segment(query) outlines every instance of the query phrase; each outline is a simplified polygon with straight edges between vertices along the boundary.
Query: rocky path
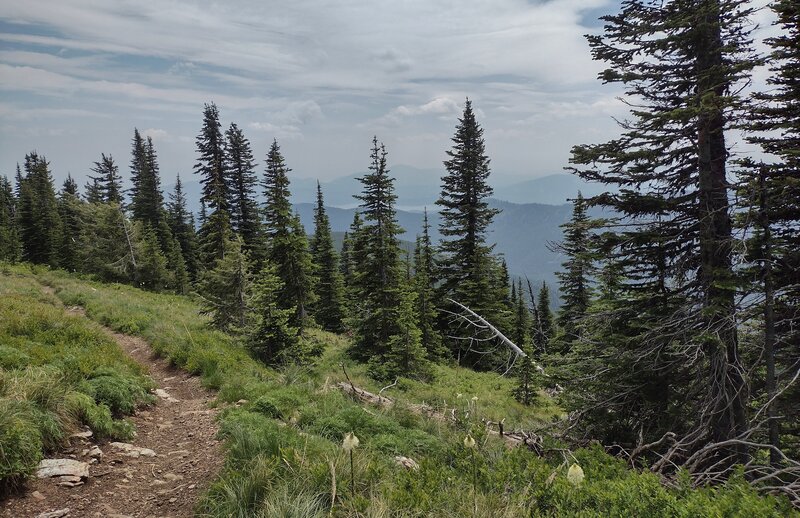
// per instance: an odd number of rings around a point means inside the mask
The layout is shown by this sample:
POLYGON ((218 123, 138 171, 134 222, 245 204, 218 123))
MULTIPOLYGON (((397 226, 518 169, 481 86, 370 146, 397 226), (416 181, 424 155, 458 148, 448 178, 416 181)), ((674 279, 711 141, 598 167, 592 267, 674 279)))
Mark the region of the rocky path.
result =
MULTIPOLYGON (((216 439, 215 410, 208 408, 215 395, 202 387, 199 379, 169 366, 167 362, 156 357, 145 340, 104 329, 127 354, 145 367, 158 387, 156 404, 139 410, 131 419, 138 433, 128 446, 110 441, 96 441, 86 433, 80 433, 70 438, 69 447, 48 457, 54 459, 68 459, 88 463, 88 478, 56 478, 37 479, 30 482, 25 492, 0 505, 0 515, 12 517, 181 517, 192 516, 195 504, 221 468, 223 457, 220 444, 216 439)), ((84 315, 82 308, 67 308, 70 313, 84 315)))

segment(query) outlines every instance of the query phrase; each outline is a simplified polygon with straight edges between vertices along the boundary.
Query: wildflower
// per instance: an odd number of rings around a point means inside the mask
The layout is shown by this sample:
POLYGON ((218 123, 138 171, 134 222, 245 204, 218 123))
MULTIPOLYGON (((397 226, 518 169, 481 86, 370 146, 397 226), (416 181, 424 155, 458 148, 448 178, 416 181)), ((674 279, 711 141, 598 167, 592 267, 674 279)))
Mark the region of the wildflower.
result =
POLYGON ((463 396, 462 395, 461 393, 457 393, 456 398, 459 399, 463 396))
POLYGON ((464 446, 469 449, 473 449, 476 447, 476 443, 475 439, 470 435, 472 434, 467 434, 463 442, 464 442, 464 446))
POLYGON ((351 452, 354 449, 359 445, 359 439, 354 433, 350 432, 345 435, 342 446, 343 450, 347 452, 351 452))
POLYGON ((478 398, 477 396, 473 396, 472 399, 473 402, 475 402, 479 399, 478 398))
POLYGON ((568 468, 567 478, 569 482, 575 486, 579 486, 583 481, 585 477, 583 469, 576 463, 574 463, 568 468))

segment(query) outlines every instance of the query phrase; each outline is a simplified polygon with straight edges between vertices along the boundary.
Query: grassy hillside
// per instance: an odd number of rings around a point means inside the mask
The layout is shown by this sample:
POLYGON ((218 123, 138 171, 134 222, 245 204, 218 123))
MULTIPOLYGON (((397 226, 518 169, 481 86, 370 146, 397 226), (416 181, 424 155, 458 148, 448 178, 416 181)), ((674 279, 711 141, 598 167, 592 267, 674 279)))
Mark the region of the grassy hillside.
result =
POLYGON ((272 371, 251 360, 231 337, 209 329, 190 298, 148 293, 124 286, 89 283, 58 273, 45 273, 38 277, 55 288, 57 296, 67 304, 84 305, 89 317, 120 331, 140 335, 176 365, 202 376, 205 383, 219 392, 221 434, 225 440, 227 462, 218 479, 199 506, 198 513, 209 516, 601 516, 783 516, 792 513, 787 503, 757 496, 744 482, 735 480, 722 487, 692 490, 687 485, 666 489, 654 475, 637 473, 596 447, 571 452, 546 439, 543 457, 525 448, 508 449, 498 438, 486 434, 481 420, 506 418, 506 428, 529 427, 560 414, 543 395, 539 405, 530 408, 519 405, 508 395, 513 383, 501 376, 439 366, 435 383, 430 385, 404 380, 383 392, 398 401, 387 410, 355 402, 335 387, 335 382, 343 379, 340 363, 344 363, 354 383, 376 392, 380 387, 366 377, 364 369, 345 360, 346 337, 311 331, 306 339, 324 344, 326 353, 314 367, 272 371), (457 409, 458 421, 453 424, 419 416, 410 406, 423 401, 438 408, 457 409), (341 448, 343 436, 352 431, 361 441, 351 457, 341 448), (586 480, 576 485, 567 480, 568 467, 574 463, 582 467, 586 480), (394 462, 397 454, 415 459, 420 469, 407 469, 394 462), (464 441, 468 433, 476 440, 475 448, 466 448, 464 441))
POLYGON ((142 373, 138 365, 127 357, 112 340, 95 325, 83 318, 65 314, 64 309, 55 297, 43 293, 40 284, 30 275, 16 275, 7 270, 0 274, 0 493, 14 487, 25 477, 32 473, 44 453, 58 447, 72 430, 81 424, 88 425, 98 437, 129 439, 134 431, 131 425, 120 418, 151 398, 149 394, 150 382, 142 373))

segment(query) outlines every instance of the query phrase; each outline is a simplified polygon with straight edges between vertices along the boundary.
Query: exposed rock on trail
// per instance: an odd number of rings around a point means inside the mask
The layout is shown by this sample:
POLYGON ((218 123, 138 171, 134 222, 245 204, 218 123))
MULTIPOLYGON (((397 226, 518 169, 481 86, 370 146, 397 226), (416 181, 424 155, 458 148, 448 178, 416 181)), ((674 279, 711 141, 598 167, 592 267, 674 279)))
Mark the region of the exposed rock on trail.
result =
MULTIPOLYGON (((70 438, 70 448, 54 453, 40 465, 40 474, 53 473, 30 481, 25 491, 0 504, 0 515, 14 517, 63 516, 70 518, 85 517, 192 517, 195 505, 221 467, 223 455, 216 433, 215 410, 208 407, 215 394, 202 387, 199 379, 169 366, 168 361, 156 358, 145 340, 104 329, 127 354, 146 368, 159 389, 157 402, 152 406, 140 409, 131 419, 136 428, 137 435, 130 443, 99 441, 88 431, 75 433, 70 438)), ((84 315, 82 308, 67 308, 69 314, 84 315)))

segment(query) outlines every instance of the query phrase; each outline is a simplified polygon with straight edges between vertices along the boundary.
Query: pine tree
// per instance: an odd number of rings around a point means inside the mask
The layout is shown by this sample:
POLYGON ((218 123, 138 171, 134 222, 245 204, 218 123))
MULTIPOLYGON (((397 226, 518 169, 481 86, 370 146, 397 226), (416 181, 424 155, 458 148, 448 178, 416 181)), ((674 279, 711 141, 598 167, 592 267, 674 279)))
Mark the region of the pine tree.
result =
POLYGON ((141 221, 149 225, 153 228, 157 228, 162 218, 163 202, 163 196, 160 186, 159 169, 155 149, 151 138, 143 139, 137 129, 135 129, 132 148, 131 175, 132 184, 130 209, 133 221, 141 221))
POLYGON ((13 263, 18 261, 21 256, 21 244, 16 219, 17 203, 11 182, 4 175, 0 179, 0 262, 8 262, 13 263))
POLYGON ((231 228, 242 237, 245 249, 253 261, 259 262, 264 253, 261 232, 261 225, 258 207, 255 197, 257 178, 255 170, 255 163, 250 143, 236 123, 232 123, 225 134, 226 138, 225 169, 226 180, 229 184, 231 228))
POLYGON ((315 318, 318 324, 328 331, 339 332, 344 330, 343 322, 345 302, 343 277, 339 269, 339 259, 334 246, 329 219, 325 210, 323 196, 320 184, 317 182, 317 203, 314 214, 315 232, 310 244, 310 249, 313 262, 316 268, 316 294, 318 299, 314 307, 315 318))
POLYGON ((362 193, 355 196, 361 203, 360 210, 364 218, 364 225, 353 234, 356 244, 352 255, 354 268, 353 297, 356 304, 352 316, 355 326, 355 339, 350 353, 355 357, 376 362, 387 353, 387 345, 392 337, 406 331, 400 329, 398 319, 403 296, 400 285, 402 276, 397 235, 402 232, 395 218, 394 179, 389 176, 385 147, 374 137, 372 142, 370 171, 358 180, 362 183, 362 193))
POLYGON ((198 292, 202 299, 203 314, 211 314, 211 322, 213 326, 225 331, 244 332, 248 323, 248 315, 253 282, 250 265, 240 237, 225 242, 225 249, 222 258, 217 260, 214 267, 205 271, 198 285, 198 292))
POLYGON ((253 286, 252 308, 247 336, 247 346, 253 356, 267 365, 285 365, 295 363, 304 364, 308 359, 306 352, 302 348, 302 344, 298 334, 298 330, 290 325, 290 320, 293 315, 293 310, 280 308, 279 295, 283 288, 280 278, 276 275, 275 268, 268 263, 258 275, 253 286))
MULTIPOLYGON (((621 123, 623 136, 605 144, 574 147, 572 161, 582 179, 610 184, 619 189, 594 198, 590 203, 606 207, 617 216, 606 225, 604 241, 610 242, 624 282, 616 305, 598 321, 604 330, 604 337, 591 336, 594 343, 602 344, 603 351, 584 351, 584 355, 605 355, 611 365, 596 373, 595 382, 574 389, 586 399, 578 405, 586 417, 615 421, 623 426, 612 432, 625 444, 658 440, 669 430, 681 438, 679 454, 670 460, 676 464, 710 443, 723 443, 740 436, 748 426, 746 415, 746 387, 739 355, 728 181, 726 135, 733 122, 750 110, 740 91, 756 61, 750 48, 748 10, 739 0, 705 0, 661 3, 639 0, 627 0, 617 15, 605 16, 604 33, 587 37, 595 59, 608 62, 610 68, 599 75, 603 81, 624 84, 632 118, 621 123)), ((713 465, 716 472, 736 461, 747 461, 745 448, 739 445, 707 449, 708 456, 689 467, 701 470, 713 465)), ((588 365, 587 373, 597 365, 588 365)))
POLYGON ((208 264, 224 256, 227 241, 231 230, 229 206, 230 193, 229 180, 226 173, 225 162, 224 138, 222 134, 218 110, 215 104, 204 104, 204 115, 203 126, 195 141, 199 157, 194 169, 195 174, 200 175, 203 189, 201 201, 206 210, 211 210, 207 217, 202 218, 200 233, 200 254, 203 262, 208 264))
POLYGON ((25 176, 18 175, 19 202, 18 219, 23 250, 23 259, 36 264, 46 264, 52 267, 59 267, 59 258, 62 241, 62 225, 48 160, 34 151, 25 156, 25 176))
POLYGON ((428 222, 427 209, 424 214, 422 235, 417 238, 414 256, 414 286, 416 294, 416 312, 417 324, 420 331, 421 345, 426 352, 428 359, 435 362, 441 361, 448 357, 449 353, 444 345, 442 336, 438 329, 437 324, 438 313, 437 308, 439 304, 434 287, 435 279, 435 269, 432 245, 430 235, 430 226, 428 222))
MULTIPOLYGON (((94 167, 90 170, 98 176, 89 176, 91 183, 87 185, 87 200, 91 203, 101 202, 122 204, 122 187, 121 183, 122 179, 119 173, 119 167, 115 164, 112 155, 107 156, 102 152, 100 161, 94 163, 94 167), (92 186, 91 196, 88 191, 88 185, 92 186)), ((136 146, 137 136, 139 130, 135 130, 134 141, 134 146, 136 146)), ((137 138, 141 141, 141 137, 137 138)))
POLYGON ((283 309, 290 309, 294 311, 291 325, 302 329, 308 316, 308 311, 314 300, 313 285, 313 265, 308 248, 307 237, 297 216, 293 215, 290 200, 288 172, 292 171, 286 165, 276 139, 270 148, 267 158, 267 166, 263 183, 266 201, 264 230, 268 240, 268 259, 276 268, 276 272, 282 283, 282 288, 278 299, 283 309))
MULTIPOLYGON (((442 189, 437 203, 441 208, 440 232, 443 237, 440 247, 440 267, 443 298, 451 298, 467 306, 501 329, 505 323, 503 314, 506 307, 509 285, 499 286, 494 273, 498 263, 492 255, 493 246, 486 243, 487 230, 498 210, 489 207, 487 200, 494 192, 488 182, 490 172, 489 159, 486 155, 482 129, 476 120, 471 101, 467 99, 463 113, 456 128, 452 149, 447 151, 449 159, 443 162, 448 174, 442 178, 442 189)), ((498 366, 498 359, 467 350, 460 352, 459 357, 464 363, 485 368, 498 366)))
POLYGON ((63 225, 62 239, 59 262, 61 268, 70 271, 80 271, 83 267, 80 250, 82 243, 83 226, 82 217, 82 202, 79 197, 77 182, 68 174, 67 178, 64 183, 58 201, 58 207, 59 215, 63 225))
POLYGON ((198 276, 197 244, 192 215, 189 213, 180 175, 177 175, 176 182, 173 193, 170 194, 170 200, 167 204, 167 220, 172 234, 177 242, 180 249, 189 279, 192 281, 196 280, 198 276))
POLYGON ((564 233, 564 240, 557 246, 557 250, 567 256, 567 260, 562 265, 562 271, 555 273, 559 280, 562 303, 557 322, 564 332, 560 347, 561 352, 567 352, 571 344, 580 337, 580 323, 585 316, 592 296, 591 279, 594 272, 594 255, 590 245, 592 223, 587 214, 587 208, 585 200, 579 191, 573 203, 573 209, 571 221, 560 226, 564 233))

